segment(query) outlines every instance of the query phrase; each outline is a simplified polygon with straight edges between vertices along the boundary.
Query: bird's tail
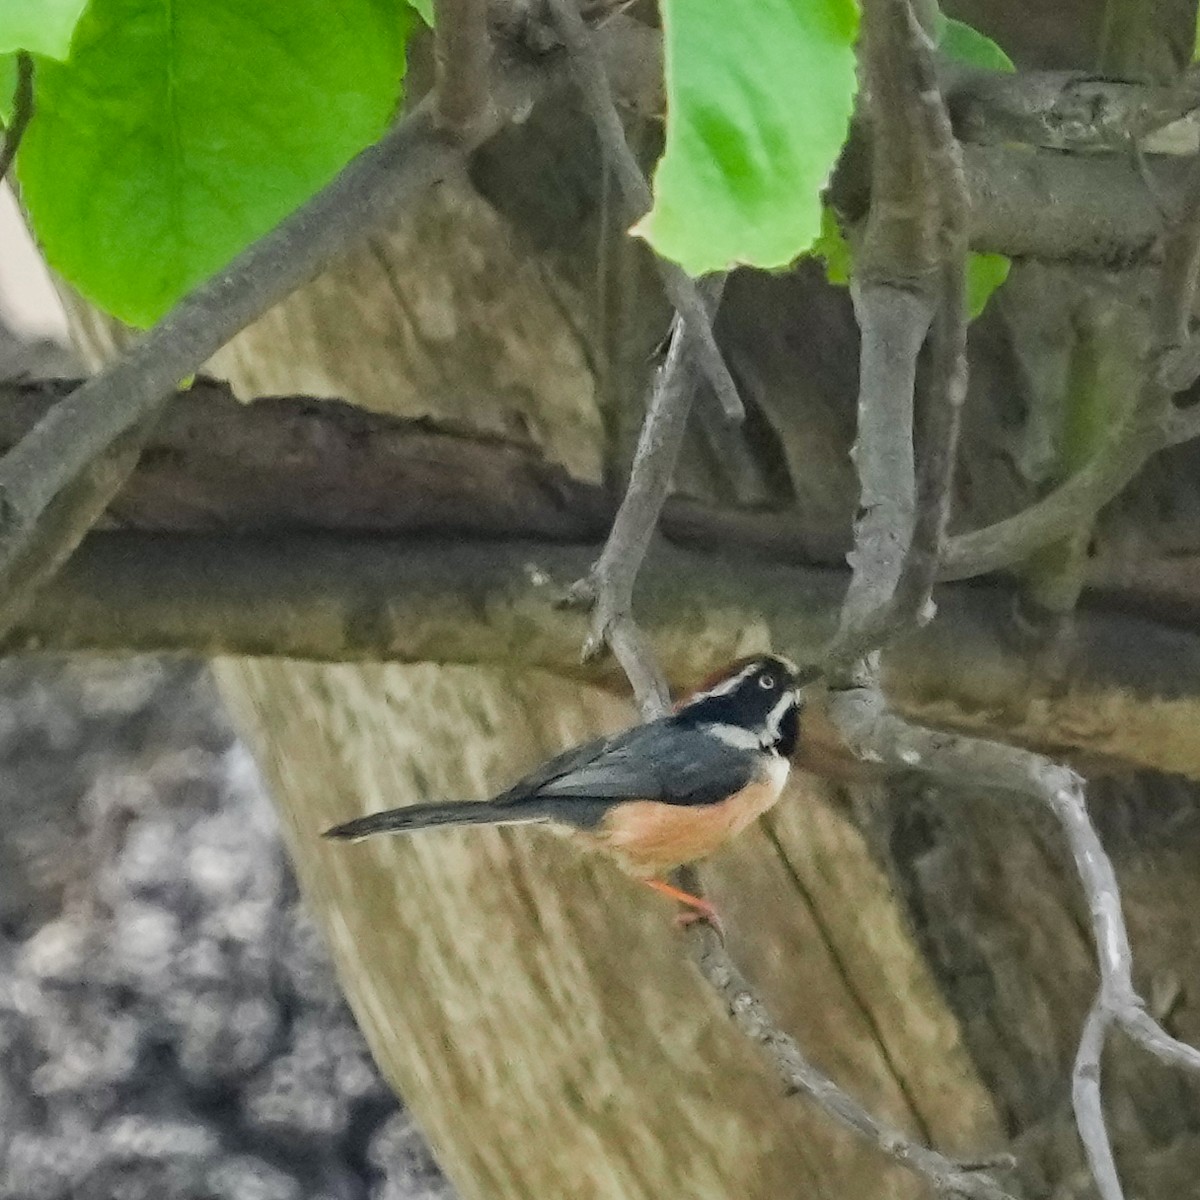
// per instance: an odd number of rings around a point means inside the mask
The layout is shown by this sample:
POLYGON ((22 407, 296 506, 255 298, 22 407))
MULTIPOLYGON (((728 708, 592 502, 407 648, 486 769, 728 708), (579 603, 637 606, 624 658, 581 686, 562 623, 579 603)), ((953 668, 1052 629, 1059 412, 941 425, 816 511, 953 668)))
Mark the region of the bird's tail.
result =
POLYGON ((490 801, 422 804, 399 808, 366 815, 328 829, 322 835, 327 838, 355 841, 380 833, 408 833, 421 829, 452 825, 523 824, 548 820, 548 814, 535 808, 509 808, 490 801))

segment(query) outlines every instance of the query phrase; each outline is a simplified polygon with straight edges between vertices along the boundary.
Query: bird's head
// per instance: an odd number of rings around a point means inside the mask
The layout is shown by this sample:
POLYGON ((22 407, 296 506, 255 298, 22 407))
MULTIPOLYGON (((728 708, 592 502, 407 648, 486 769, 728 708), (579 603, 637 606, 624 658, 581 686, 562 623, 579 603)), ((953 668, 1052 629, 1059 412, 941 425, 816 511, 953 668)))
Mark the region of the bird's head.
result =
POLYGON ((676 719, 708 727, 714 734, 730 744, 749 749, 761 749, 789 758, 795 749, 799 728, 799 712, 803 702, 802 685, 809 680, 787 659, 774 655, 757 655, 736 661, 706 680, 676 706, 676 719))

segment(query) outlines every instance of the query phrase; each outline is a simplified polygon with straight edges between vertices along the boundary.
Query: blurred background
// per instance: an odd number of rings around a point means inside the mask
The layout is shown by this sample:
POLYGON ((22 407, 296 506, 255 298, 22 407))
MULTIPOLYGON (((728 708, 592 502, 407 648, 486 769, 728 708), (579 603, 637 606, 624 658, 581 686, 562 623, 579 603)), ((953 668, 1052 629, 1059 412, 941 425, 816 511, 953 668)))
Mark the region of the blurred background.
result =
MULTIPOLYGON (((409 1117, 380 1078, 342 997, 323 940, 301 904, 269 800, 250 756, 232 733, 206 669, 197 664, 143 657, 117 660, 33 656, 0 660, 0 787, 5 825, 0 852, 0 1197, 7 1200, 436 1200, 453 1196, 409 1117)), ((0 194, 0 378, 79 374, 66 343, 66 319, 5 187, 0 194)))

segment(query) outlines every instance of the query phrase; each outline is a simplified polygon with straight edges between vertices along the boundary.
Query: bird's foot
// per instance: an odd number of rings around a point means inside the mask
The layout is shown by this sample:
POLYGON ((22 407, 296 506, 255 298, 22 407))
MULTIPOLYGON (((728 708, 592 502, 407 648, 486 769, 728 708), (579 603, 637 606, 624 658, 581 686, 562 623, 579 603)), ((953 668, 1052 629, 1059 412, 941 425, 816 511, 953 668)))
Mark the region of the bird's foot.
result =
POLYGON ((681 929, 685 929, 699 921, 708 924, 724 942, 725 935, 724 924, 716 908, 708 901, 672 885, 662 880, 650 879, 645 881, 648 886, 684 906, 684 911, 679 912, 675 918, 675 925, 681 929))

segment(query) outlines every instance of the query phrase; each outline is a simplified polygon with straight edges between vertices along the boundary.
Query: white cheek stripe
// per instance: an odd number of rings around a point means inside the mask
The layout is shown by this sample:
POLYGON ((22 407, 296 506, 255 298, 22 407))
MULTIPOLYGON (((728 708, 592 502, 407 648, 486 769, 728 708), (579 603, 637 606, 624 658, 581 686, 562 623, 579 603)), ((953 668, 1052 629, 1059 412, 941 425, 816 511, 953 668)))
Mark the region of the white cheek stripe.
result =
POLYGON ((798 706, 799 700, 798 694, 793 690, 789 690, 780 699, 768 715, 766 723, 766 728, 769 742, 777 739, 782 721, 790 709, 798 706))
POLYGON ((755 662, 747 665, 734 675, 709 689, 699 693, 690 699, 685 707, 706 699, 729 694, 737 688, 740 684, 760 667, 760 663, 755 662))
POLYGON ((706 723, 700 727, 721 742, 734 748, 762 751, 778 740, 780 726, 786 713, 799 702, 795 691, 788 691, 776 704, 767 716, 765 727, 761 733, 728 723, 706 723))

